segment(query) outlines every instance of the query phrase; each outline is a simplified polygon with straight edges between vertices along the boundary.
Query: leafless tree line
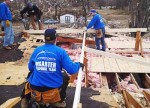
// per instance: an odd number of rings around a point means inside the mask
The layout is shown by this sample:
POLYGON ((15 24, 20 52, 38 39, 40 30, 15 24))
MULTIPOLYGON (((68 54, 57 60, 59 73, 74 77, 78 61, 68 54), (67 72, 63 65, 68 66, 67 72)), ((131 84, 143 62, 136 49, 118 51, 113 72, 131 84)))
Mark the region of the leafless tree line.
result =
MULTIPOLYGON (((12 7, 14 18, 19 18, 19 15, 20 11, 28 2, 32 2, 38 6, 43 12, 43 16, 48 18, 51 17, 57 19, 58 19, 60 15, 67 13, 71 13, 77 16, 81 14, 85 17, 85 22, 86 20, 87 13, 90 9, 91 8, 99 8, 99 9, 103 6, 110 6, 117 9, 122 9, 127 11, 131 16, 130 20, 129 21, 129 26, 132 27, 149 27, 150 25, 150 1, 148 0, 14 0, 12 7), (92 5, 93 4, 95 5, 92 5)), ((0 0, 0 2, 4 1, 5 0, 0 0)))

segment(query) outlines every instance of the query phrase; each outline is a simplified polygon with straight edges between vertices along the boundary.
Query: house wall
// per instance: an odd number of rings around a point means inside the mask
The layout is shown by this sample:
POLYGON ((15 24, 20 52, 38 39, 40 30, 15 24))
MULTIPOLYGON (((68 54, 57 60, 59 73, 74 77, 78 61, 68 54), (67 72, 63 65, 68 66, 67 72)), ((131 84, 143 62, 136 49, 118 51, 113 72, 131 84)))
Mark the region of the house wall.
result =
POLYGON ((76 19, 77 18, 73 15, 69 14, 65 14, 65 15, 60 16, 60 23, 74 23, 76 19))

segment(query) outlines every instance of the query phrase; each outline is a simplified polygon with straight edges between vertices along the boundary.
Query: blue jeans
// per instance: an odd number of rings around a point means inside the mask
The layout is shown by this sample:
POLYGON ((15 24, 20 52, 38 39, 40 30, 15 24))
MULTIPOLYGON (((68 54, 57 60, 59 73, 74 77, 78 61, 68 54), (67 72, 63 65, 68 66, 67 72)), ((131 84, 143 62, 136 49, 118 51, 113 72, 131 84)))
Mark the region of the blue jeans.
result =
POLYGON ((106 50, 105 39, 105 28, 102 28, 103 36, 101 38, 97 38, 96 34, 95 36, 95 40, 96 48, 99 50, 105 51, 106 50), (102 49, 100 49, 100 42, 102 45, 102 49))
POLYGON ((1 23, 4 28, 4 32, 5 34, 4 39, 3 46, 8 46, 13 44, 14 42, 14 32, 12 26, 12 22, 10 22, 10 26, 8 28, 6 25, 6 21, 2 21, 1 23))

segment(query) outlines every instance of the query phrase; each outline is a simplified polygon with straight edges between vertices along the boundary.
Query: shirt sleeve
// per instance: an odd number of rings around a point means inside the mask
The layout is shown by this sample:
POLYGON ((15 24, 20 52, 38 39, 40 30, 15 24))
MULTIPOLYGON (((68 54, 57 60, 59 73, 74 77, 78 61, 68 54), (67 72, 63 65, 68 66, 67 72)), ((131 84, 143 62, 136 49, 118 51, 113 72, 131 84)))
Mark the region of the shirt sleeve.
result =
POLYGON ((39 8, 35 5, 34 7, 35 13, 36 13, 39 20, 40 20, 41 16, 41 13, 39 12, 41 12, 39 8))
POLYGON ((26 8, 22 8, 24 9, 20 12, 22 20, 24 17, 23 15, 25 15, 23 14, 27 12, 27 7, 24 7, 26 8))
POLYGON ((95 15, 90 22, 87 27, 87 29, 92 28, 90 27, 94 26, 94 24, 95 24, 97 20, 97 16, 95 15))
POLYGON ((70 58, 68 54, 67 55, 66 51, 63 52, 62 64, 62 68, 63 68, 70 74, 74 74, 78 72, 80 68, 80 66, 79 62, 73 62, 70 58))
POLYGON ((3 20, 8 20, 7 17, 7 12, 6 14, 7 10, 7 7, 3 5, 1 5, 0 10, 0 19, 3 20))
POLYGON ((32 71, 33 73, 35 64, 34 59, 34 52, 31 56, 28 64, 28 68, 31 73, 32 71))

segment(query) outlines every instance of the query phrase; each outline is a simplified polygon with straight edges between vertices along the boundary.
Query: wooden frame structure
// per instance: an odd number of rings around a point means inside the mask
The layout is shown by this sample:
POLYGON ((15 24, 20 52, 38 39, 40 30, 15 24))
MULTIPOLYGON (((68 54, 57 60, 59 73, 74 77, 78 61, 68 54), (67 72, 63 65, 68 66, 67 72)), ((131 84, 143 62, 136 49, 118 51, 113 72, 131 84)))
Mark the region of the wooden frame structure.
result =
MULTIPOLYGON (((123 91, 121 92, 120 85, 119 77, 117 73, 115 73, 117 85, 118 87, 118 89, 120 93, 122 93, 123 96, 125 100, 125 104, 127 108, 132 108, 130 107, 134 106, 134 108, 144 108, 144 106, 143 106, 138 102, 137 101, 129 92, 130 91, 125 90, 121 90, 123 91)), ((150 93, 149 93, 145 90, 143 90, 142 94, 144 95, 146 102, 147 106, 150 106, 150 93)), ((140 88, 135 79, 133 75, 131 73, 130 75, 133 82, 137 87, 139 90, 140 88)))
MULTIPOLYGON (((84 31, 84 39, 76 39, 68 38, 67 36, 67 41, 72 42, 82 43, 83 41, 82 47, 83 49, 81 55, 80 62, 84 62, 83 61, 85 62, 86 65, 86 58, 85 61, 83 56, 87 54, 83 51, 90 52, 98 54, 109 57, 117 58, 119 59, 126 60, 136 63, 134 62, 139 63, 148 66, 150 66, 150 63, 141 61, 139 60, 134 59, 130 59, 126 57, 123 57, 118 55, 105 52, 98 51, 87 47, 84 50, 85 43, 88 44, 94 44, 94 41, 90 41, 90 40, 85 42, 85 35, 86 33, 84 31)), ((147 29, 145 28, 126 28, 122 29, 106 29, 106 32, 109 33, 126 32, 137 32, 135 47, 135 51, 137 51, 139 50, 139 46, 141 47, 141 51, 140 51, 142 56, 143 56, 142 41, 141 36, 141 32, 147 32, 147 29)), ((76 88, 76 92, 75 94, 73 108, 82 108, 82 104, 80 102, 81 83, 82 70, 81 68, 78 75, 78 79, 77 84, 78 84, 76 88)), ((124 92, 123 90, 123 94, 125 98, 127 107, 130 108, 131 103, 136 108, 142 108, 142 106, 131 96, 129 92, 125 90, 124 92)), ((24 36, 27 37, 29 36, 28 33, 31 34, 44 34, 44 31, 46 30, 30 30, 26 31, 23 31, 24 36)), ((63 30, 57 30, 57 33, 83 33, 83 30, 78 30, 67 29, 63 30)), ((6 108, 9 108, 14 106, 14 105, 20 101, 20 98, 16 98, 16 100, 11 103, 9 103, 8 107, 4 107, 6 108)), ((150 94, 144 91, 144 93, 148 100, 150 100, 150 94)), ((119 79, 117 73, 115 73, 118 86, 119 85, 119 79)), ((66 38, 62 37, 57 38, 61 41, 66 41, 66 38)), ((89 30, 88 33, 94 33, 94 31, 93 30, 89 30)), ((87 83, 87 78, 85 82, 87 83)), ((100 76, 101 78, 101 74, 100 72, 100 76)))

